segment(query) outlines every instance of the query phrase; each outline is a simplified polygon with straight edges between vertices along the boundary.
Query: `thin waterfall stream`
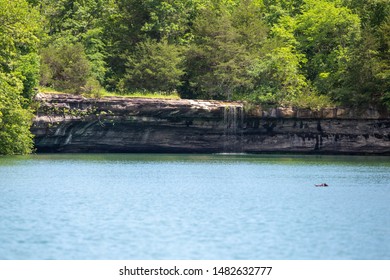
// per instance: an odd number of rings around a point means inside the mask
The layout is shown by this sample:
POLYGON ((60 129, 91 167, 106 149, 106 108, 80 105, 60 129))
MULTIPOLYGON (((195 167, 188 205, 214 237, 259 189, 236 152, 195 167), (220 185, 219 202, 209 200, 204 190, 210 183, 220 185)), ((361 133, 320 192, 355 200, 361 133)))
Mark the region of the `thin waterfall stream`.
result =
POLYGON ((233 106, 229 105, 224 107, 224 153, 243 153, 242 139, 244 122, 244 110, 243 106, 233 106))

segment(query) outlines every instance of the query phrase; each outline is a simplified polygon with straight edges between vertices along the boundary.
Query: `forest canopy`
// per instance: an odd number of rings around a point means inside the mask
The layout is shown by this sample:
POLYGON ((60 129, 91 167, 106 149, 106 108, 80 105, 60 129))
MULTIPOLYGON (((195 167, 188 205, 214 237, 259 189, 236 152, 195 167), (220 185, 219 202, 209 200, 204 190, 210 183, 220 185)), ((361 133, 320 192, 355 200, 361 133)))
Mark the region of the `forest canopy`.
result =
POLYGON ((146 92, 177 93, 182 98, 234 100, 243 100, 255 103, 316 108, 341 105, 360 108, 370 106, 390 110, 390 1, 384 0, 134 0, 0 0, 0 153, 24 153, 31 150, 31 136, 28 130, 31 120, 31 102, 37 85, 76 94, 91 93, 98 95, 102 91, 112 91, 121 94, 136 92, 146 92))
POLYGON ((121 93, 137 92, 178 92, 182 98, 233 99, 255 102, 308 107, 319 107, 329 105, 368 106, 390 106, 390 58, 389 54, 390 4, 388 0, 276 0, 108 0, 58 0, 29 1, 39 9, 43 23, 41 50, 41 85, 79 94, 85 84, 92 84, 110 91, 121 93))

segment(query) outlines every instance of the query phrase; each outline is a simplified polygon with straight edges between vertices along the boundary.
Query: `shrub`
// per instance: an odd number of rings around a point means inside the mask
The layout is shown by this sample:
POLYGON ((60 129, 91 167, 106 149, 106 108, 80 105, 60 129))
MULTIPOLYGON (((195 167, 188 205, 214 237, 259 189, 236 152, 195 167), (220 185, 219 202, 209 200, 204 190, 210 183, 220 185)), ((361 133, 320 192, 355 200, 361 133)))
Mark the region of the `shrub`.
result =
POLYGON ((91 73, 91 68, 83 47, 80 43, 72 45, 53 46, 43 49, 41 55, 41 86, 52 87, 59 90, 68 91, 71 93, 81 93, 82 89, 86 85, 91 73))

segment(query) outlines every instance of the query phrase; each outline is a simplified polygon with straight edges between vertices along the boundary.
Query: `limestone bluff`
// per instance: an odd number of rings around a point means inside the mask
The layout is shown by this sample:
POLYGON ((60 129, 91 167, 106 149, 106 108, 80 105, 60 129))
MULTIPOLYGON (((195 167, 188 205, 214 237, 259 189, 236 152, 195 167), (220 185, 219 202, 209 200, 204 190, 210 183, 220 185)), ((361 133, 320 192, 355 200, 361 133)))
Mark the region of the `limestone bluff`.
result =
POLYGON ((344 108, 333 108, 316 111, 290 108, 272 108, 266 109, 256 106, 249 107, 239 102, 230 102, 198 100, 173 100, 109 97, 96 99, 64 94, 59 95, 39 93, 36 98, 39 105, 31 130, 34 135, 37 152, 112 152, 179 153, 254 153, 279 152, 329 154, 371 154, 390 155, 390 116, 386 113, 381 113, 375 110, 356 111, 344 108))

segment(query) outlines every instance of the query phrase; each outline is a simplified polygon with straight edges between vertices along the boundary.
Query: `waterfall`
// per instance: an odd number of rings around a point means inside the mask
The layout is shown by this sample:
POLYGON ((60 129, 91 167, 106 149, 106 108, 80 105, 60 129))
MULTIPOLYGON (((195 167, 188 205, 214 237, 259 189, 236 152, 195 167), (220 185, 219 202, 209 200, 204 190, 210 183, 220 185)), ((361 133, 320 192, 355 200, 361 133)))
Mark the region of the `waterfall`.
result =
POLYGON ((244 111, 242 106, 228 105, 224 107, 224 130, 223 141, 224 145, 223 150, 224 153, 242 153, 243 151, 242 141, 244 120, 244 111))

